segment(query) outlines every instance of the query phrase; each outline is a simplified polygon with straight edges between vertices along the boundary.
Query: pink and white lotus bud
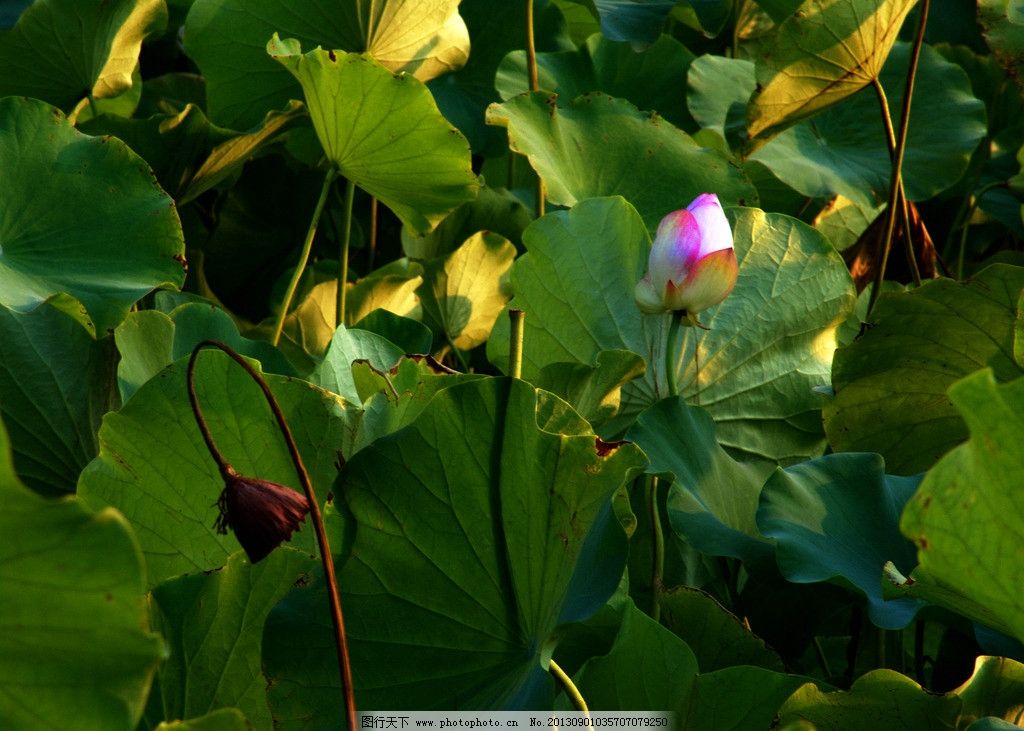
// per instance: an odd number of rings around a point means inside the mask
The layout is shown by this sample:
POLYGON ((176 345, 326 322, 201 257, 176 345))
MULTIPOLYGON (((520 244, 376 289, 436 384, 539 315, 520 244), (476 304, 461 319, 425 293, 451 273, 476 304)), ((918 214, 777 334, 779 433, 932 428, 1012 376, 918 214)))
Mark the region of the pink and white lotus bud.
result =
POLYGON ((716 194, 705 193, 697 197, 686 209, 669 213, 659 224, 648 260, 648 271, 635 288, 636 303, 644 313, 683 312, 693 321, 696 314, 723 301, 732 291, 737 278, 738 268, 731 229, 716 194))

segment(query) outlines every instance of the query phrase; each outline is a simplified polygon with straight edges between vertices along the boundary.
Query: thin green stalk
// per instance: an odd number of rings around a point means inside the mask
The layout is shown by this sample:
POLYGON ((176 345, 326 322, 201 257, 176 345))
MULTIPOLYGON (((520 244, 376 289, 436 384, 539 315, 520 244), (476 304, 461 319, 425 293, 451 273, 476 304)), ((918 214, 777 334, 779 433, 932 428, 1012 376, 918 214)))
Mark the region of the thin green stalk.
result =
POLYGON ((675 345, 681 324, 681 317, 674 313, 670 313, 670 322, 665 343, 665 367, 668 392, 668 396, 678 396, 678 391, 676 371, 677 367, 675 345))
POLYGON ((554 659, 549 660, 549 670, 560 683, 576 709, 585 713, 587 718, 590 719, 589 709, 584 698, 577 687, 561 667, 556 663, 554 659))
POLYGON ((465 374, 470 372, 469 366, 463 354, 454 344, 449 338, 448 340, 448 344, 450 348, 450 352, 452 353, 465 374))
POLYGON ((510 309, 509 316, 511 322, 510 337, 509 364, 508 370, 510 376, 517 379, 521 379, 524 335, 524 329, 525 311, 517 309, 510 309))
POLYGON ((347 179, 343 209, 341 249, 339 263, 339 275, 336 302, 336 308, 335 327, 345 323, 347 288, 352 216, 355 186, 353 179, 347 179))
POLYGON ((378 226, 378 199, 372 196, 370 207, 370 227, 367 262, 367 271, 372 271, 374 267, 377 242, 378 226))
POLYGON ((993 189, 1006 186, 1004 181, 996 181, 983 186, 977 193, 968 195, 965 200, 966 206, 963 211, 956 273, 958 280, 963 280, 965 254, 970 222, 977 207, 980 203, 981 198, 993 189))
POLYGON ((904 156, 914 86, 931 0, 922 0, 919 22, 909 64, 902 106, 900 124, 894 151, 888 203, 885 234, 882 240, 880 256, 876 259, 876 271, 867 311, 869 317, 879 296, 887 265, 898 211, 897 206, 902 165, 904 156))
MULTIPOLYGON (((530 92, 539 91, 539 78, 536 54, 534 28, 534 15, 533 0, 526 0, 526 42, 528 78, 530 92)), ((545 199, 546 195, 544 183, 538 173, 536 189, 537 200, 536 209, 538 218, 545 214, 545 199)))
POLYGON ((297 266, 290 281, 274 326, 273 336, 271 342, 275 347, 279 343, 284 323, 297 287, 303 273, 309 257, 319 221, 323 211, 329 191, 337 173, 332 166, 326 173, 321 192, 313 213, 297 266))
POLYGON ((307 500, 309 512, 318 544, 328 592, 328 601, 334 629, 337 657, 349 731, 357 731, 356 710, 353 681, 344 621, 331 549, 314 489, 291 430, 276 398, 259 372, 232 348, 218 341, 204 340, 193 349, 187 369, 186 378, 188 393, 193 412, 209 451, 217 464, 223 478, 227 480, 233 471, 216 446, 200 407, 195 387, 195 369, 198 356, 202 349, 209 347, 220 349, 240 366, 260 388, 273 414, 284 439, 307 500))
POLYGON ((652 525, 653 546, 652 589, 651 617, 656 621, 660 621, 661 608, 660 603, 664 581, 665 542, 660 517, 659 492, 659 479, 652 476, 649 480, 649 488, 647 494, 649 512, 652 525))
MULTIPOLYGON (((913 248, 912 233, 909 215, 909 207, 901 175, 898 181, 898 199, 899 211, 901 215, 906 255, 911 272, 916 286, 921 286, 921 276, 913 248)), ((881 108, 881 115, 886 133, 890 157, 891 161, 895 159, 896 138, 892 123, 890 110, 885 92, 879 80, 875 78, 872 83, 881 108)))

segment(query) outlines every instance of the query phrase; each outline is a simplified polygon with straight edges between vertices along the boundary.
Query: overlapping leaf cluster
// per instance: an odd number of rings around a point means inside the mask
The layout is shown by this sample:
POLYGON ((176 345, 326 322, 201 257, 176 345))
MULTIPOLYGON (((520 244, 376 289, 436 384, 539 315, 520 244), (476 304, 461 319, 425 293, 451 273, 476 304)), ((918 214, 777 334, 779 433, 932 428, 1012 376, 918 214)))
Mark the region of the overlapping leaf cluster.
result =
MULTIPOLYGON (((341 690, 316 543, 309 528, 256 565, 214 523, 221 484, 185 395, 185 360, 197 342, 219 339, 257 364, 281 404, 323 503, 347 619, 360 709, 568 709, 570 696, 549 669, 563 667, 593 710, 673 710, 679 729, 985 729, 1024 724, 1024 505, 1020 497, 1024 424, 1024 101, 1020 87, 1024 21, 1012 3, 935 2, 920 49, 914 36, 928 4, 903 0, 537 0, 527 34, 525 3, 461 0, 35 0, 0 9, 0 694, 0 729, 340 729, 341 690), (642 315, 633 298, 659 220, 705 191, 719 195, 733 227, 739 275, 733 294, 668 346, 669 315, 642 315), (909 69, 917 64, 898 191, 889 190, 909 69), (511 378, 509 309, 527 313, 520 378, 511 378), (887 279, 876 302, 865 287, 879 272, 885 239, 892 242, 887 279), (885 235, 890 199, 907 222, 885 235)), ((221 353, 201 355, 196 389, 221 450, 240 473, 295 486, 292 461, 256 386, 221 353)))

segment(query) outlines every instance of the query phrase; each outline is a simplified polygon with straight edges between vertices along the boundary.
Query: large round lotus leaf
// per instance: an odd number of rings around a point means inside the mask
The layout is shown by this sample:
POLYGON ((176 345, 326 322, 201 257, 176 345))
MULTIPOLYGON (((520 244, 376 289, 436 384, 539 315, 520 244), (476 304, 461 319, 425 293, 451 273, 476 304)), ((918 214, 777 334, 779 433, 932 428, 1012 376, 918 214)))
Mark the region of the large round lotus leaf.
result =
POLYGON ((751 666, 736 666, 698 674, 698 663, 694 653, 688 645, 630 603, 625 611, 620 631, 609 653, 588 660, 573 679, 592 710, 615 711, 625 710, 674 711, 676 728, 695 731, 745 731, 768 728, 779 707, 802 682, 802 678, 751 666))
POLYGON ((504 237, 490 232, 480 231, 469 238, 455 251, 442 258, 433 259, 424 264, 423 284, 417 289, 425 315, 455 349, 469 350, 485 343, 497 319, 509 299, 509 295, 503 283, 516 255, 516 248, 504 237))
POLYGON ((626 435, 641 447, 651 460, 648 472, 671 478, 666 504, 669 521, 675 531, 697 550, 712 556, 729 556, 741 559, 750 567, 772 562, 773 547, 758 531, 756 520, 759 495, 770 468, 767 464, 737 462, 719 445, 715 435, 715 426, 707 412, 702 409, 687 406, 681 398, 666 398, 641 413, 626 435))
POLYGON ((985 269, 965 285, 949 279, 937 279, 911 291, 881 295, 872 317, 872 325, 858 339, 836 352, 832 383, 836 395, 824 407, 825 427, 831 446, 838 451, 870 451, 882 454, 890 471, 897 474, 913 474, 929 468, 947 451, 968 437, 964 422, 945 393, 955 381, 981 368, 992 367, 999 381, 1009 381, 1024 374, 1024 354, 1015 358, 1015 327, 1019 321, 1018 306, 1024 284, 1024 268, 998 264, 985 269))
MULTIPOLYGON (((224 484, 196 426, 186 391, 185 374, 187 359, 182 359, 144 384, 121 410, 105 415, 99 434, 101 454, 86 467, 79 480, 79 493, 93 505, 115 505, 135 527, 146 559, 150 586, 180 574, 219 568, 239 546, 233 534, 219 535, 213 527, 218 514, 216 503, 224 484)), ((301 489, 283 438, 259 388, 239 366, 220 352, 203 352, 196 366, 196 393, 220 451, 239 473, 301 489)), ((355 429, 353 413, 345 410, 339 398, 308 383, 279 376, 266 376, 292 429, 320 501, 325 501, 336 474, 339 457, 347 455, 355 429)), ((312 552, 315 542, 308 526, 293 536, 292 545, 312 552)))
POLYGON ((1024 708, 1021 704, 1021 700, 1024 696, 1024 664, 1009 658, 980 656, 976 658, 974 672, 970 678, 954 691, 964 702, 961 718, 962 722, 985 716, 1011 722, 1011 728, 1019 728, 1024 719, 1024 708))
POLYGON ((910 729, 953 729, 963 702, 953 694, 940 695, 929 693, 911 679, 892 670, 881 669, 869 672, 856 680, 849 691, 825 691, 813 683, 806 683, 791 696, 778 712, 778 727, 783 728, 800 718, 811 723, 813 728, 831 731, 904 731, 910 729))
MULTIPOLYGON (((636 53, 627 43, 616 43, 596 33, 579 50, 536 54, 540 88, 555 91, 567 101, 587 92, 599 91, 628 100, 642 110, 655 111, 675 125, 693 127, 693 122, 686 112, 686 89, 682 82, 694 57, 682 44, 669 36, 661 36, 655 44, 641 53, 636 53)), ((502 99, 506 101, 516 95, 529 91, 526 51, 514 51, 503 59, 494 83, 502 99)))
POLYGON ((241 551, 232 555, 224 567, 215 571, 190 574, 166 581, 152 590, 151 601, 157 627, 170 646, 170 655, 159 671, 160 720, 196 717, 216 709, 234 706, 241 710, 255 731, 272 731, 273 722, 267 700, 267 682, 262 672, 261 647, 263 625, 268 614, 298 581, 308 581, 310 568, 317 563, 311 556, 289 548, 279 548, 255 565, 250 563, 241 551))
MULTIPOLYGON (((750 156, 764 164, 796 190, 810 197, 821 198, 840 194, 867 208, 886 198, 891 172, 891 163, 877 96, 873 89, 864 89, 853 97, 809 120, 787 130, 750 156)), ((922 50, 915 88, 902 174, 908 199, 925 200, 954 184, 966 170, 972 153, 986 133, 985 104, 973 95, 970 79, 960 67, 943 59, 938 52, 926 45, 922 50)), ((885 89, 894 123, 898 123, 910 50, 909 44, 897 44, 879 77, 885 89)))
POLYGON ((614 41, 629 41, 638 49, 654 43, 658 38, 666 19, 677 3, 673 0, 593 0, 593 5, 598 14, 603 35, 614 41))
POLYGON ((42 494, 54 496, 74 492, 79 472, 98 452, 97 432, 103 414, 119 405, 114 378, 117 356, 112 338, 95 339, 75 320, 51 306, 45 305, 29 313, 16 313, 0 306, 0 413, 8 424, 18 474, 27 486, 42 494))
MULTIPOLYGON (((167 9, 163 0, 36 0, 21 16, 13 29, 0 35, 0 96, 28 96, 47 101, 66 110, 83 97, 91 96, 97 99, 115 97, 130 89, 142 42, 147 36, 162 32, 167 20, 167 9)), ((7 169, 10 164, 5 162, 0 167, 7 169)))
POLYGON ((164 652, 160 639, 148 631, 143 564, 137 541, 123 518, 115 510, 89 511, 77 497, 49 501, 25 489, 14 475, 6 432, 0 423, 0 551, 3 599, 0 603, 0 725, 6 729, 74 729, 78 731, 132 731, 141 717, 153 674, 164 652))
POLYGON ((328 346, 323 360, 317 365, 307 379, 316 385, 340 396, 350 403, 357 404, 361 403, 352 372, 353 363, 358 360, 364 361, 380 371, 387 371, 400 360, 404 352, 381 335, 356 328, 347 328, 340 324, 335 331, 328 346))
POLYGON ((344 175, 390 208, 408 226, 421 234, 430 231, 455 208, 476 196, 478 184, 471 166, 470 148, 464 137, 443 118, 426 87, 409 76, 393 74, 364 55, 315 49, 303 55, 297 39, 280 40, 275 33, 266 50, 299 80, 318 136, 329 160, 344 175))
POLYGON ((146 164, 117 138, 92 138, 77 132, 58 109, 34 99, 11 97, 0 99, 0 170, 0 198, 5 202, 0 209, 0 303, 18 311, 27 311, 60 292, 67 292, 84 304, 100 335, 117 325, 137 299, 158 286, 180 287, 184 280, 184 240, 173 201, 159 188, 146 164))
POLYGON ((868 598, 868 613, 874 625, 888 629, 902 629, 913 619, 922 602, 910 599, 884 601, 879 578, 887 561, 891 561, 903 571, 909 571, 915 563, 913 546, 900 535, 898 525, 900 513, 921 479, 885 475, 883 460, 876 454, 844 453, 833 454, 776 471, 766 482, 761 493, 756 522, 764 535, 776 541, 776 558, 780 569, 787 580, 797 583, 820 582, 838 577, 859 589, 868 598))
POLYGON ((147 381, 173 362, 190 354, 195 345, 204 340, 217 340, 230 346, 240 353, 260 362, 265 371, 285 375, 295 375, 294 369, 277 349, 268 342, 246 339, 239 334, 235 323, 225 311, 207 303, 193 302, 178 306, 168 314, 155 310, 146 310, 130 313, 115 331, 114 335, 121 358, 117 366, 117 382, 122 398, 125 402, 147 381))
MULTIPOLYGON (((605 603, 619 583, 626 560, 626 538, 611 508, 612 494, 643 467, 645 460, 636 445, 602 443, 566 405, 517 380, 488 378, 457 385, 438 393, 412 424, 367 446, 349 460, 338 480, 353 526, 352 549, 339 573, 359 707, 363 708, 468 709, 534 708, 551 702, 551 685, 541 659, 554 642, 556 625, 584 620, 605 603)), ((336 728, 341 722, 337 670, 322 618, 322 594, 313 586, 293 592, 270 616, 263 646, 275 716, 286 720, 280 728, 336 728)))
POLYGON ((746 108, 751 95, 756 89, 755 66, 749 60, 706 54, 695 59, 689 67, 687 75, 687 95, 686 100, 690 113, 701 127, 714 130, 725 140, 732 141, 743 135, 746 130, 746 108))
POLYGON ((298 83, 264 54, 265 45, 273 33, 295 38, 308 47, 320 46, 351 51, 363 51, 393 72, 410 72, 423 82, 464 65, 469 52, 469 35, 458 11, 458 0, 303 0, 300 13, 289 0, 195 0, 186 19, 184 43, 188 55, 195 60, 207 82, 210 116, 218 123, 241 130, 257 124, 270 109, 279 109, 291 99, 300 97, 298 83))
MULTIPOLYGON (((820 400, 812 388, 828 384, 837 330, 854 306, 853 284, 840 257, 821 235, 792 217, 738 208, 732 215, 739 276, 733 293, 721 304, 700 314, 709 329, 685 328, 679 339, 676 363, 679 392, 689 403, 705 407, 716 422, 719 441, 735 453, 781 461, 819 454, 823 446, 819 416, 820 400)), ((545 365, 568 362, 592 364, 600 350, 628 349, 648 360, 647 374, 623 388, 619 428, 627 426, 636 413, 667 395, 664 351, 669 315, 642 315, 634 300, 634 287, 646 270, 650 238, 636 210, 620 198, 586 200, 569 211, 558 211, 535 221, 523 234, 528 253, 512 267, 511 286, 515 296, 509 306, 524 309, 527 313, 523 371, 527 379, 536 378, 545 365)), ((502 369, 507 365, 508 322, 500 316, 488 345, 488 357, 502 369)))
POLYGON ((756 59, 757 78, 761 91, 752 101, 748 111, 749 123, 748 127, 751 137, 765 137, 792 123, 843 100, 877 78, 898 34, 904 19, 917 0, 806 0, 796 12, 781 23, 756 59))
POLYGON ((1019 558, 1024 539, 1024 505, 1020 497, 1020 479, 1024 471, 1024 454, 1019 441, 1024 429, 1024 376, 1006 385, 997 385, 992 369, 984 369, 956 383, 948 394, 965 419, 972 438, 945 456, 926 476, 919 490, 907 505, 900 524, 903 533, 917 544, 920 568, 940 583, 953 587, 978 604, 988 608, 1013 635, 1024 641, 1024 599, 1016 589, 1024 583, 1024 563, 1019 558))
POLYGON ((660 602, 664 624, 688 644, 697 658, 698 664, 704 673, 739 665, 756 666, 770 670, 783 671, 784 665, 778 654, 750 630, 748 624, 727 610, 711 596, 703 591, 685 586, 679 586, 662 594, 660 602))
POLYGON ((700 147, 690 136, 655 115, 640 112, 632 103, 600 93, 591 93, 569 102, 547 92, 534 92, 488 108, 487 123, 508 127, 510 149, 526 155, 545 183, 549 201, 568 207, 588 198, 620 194, 634 205, 651 231, 667 213, 684 207, 699 194, 714 191, 725 205, 755 205, 757 192, 740 170, 719 151, 700 147))

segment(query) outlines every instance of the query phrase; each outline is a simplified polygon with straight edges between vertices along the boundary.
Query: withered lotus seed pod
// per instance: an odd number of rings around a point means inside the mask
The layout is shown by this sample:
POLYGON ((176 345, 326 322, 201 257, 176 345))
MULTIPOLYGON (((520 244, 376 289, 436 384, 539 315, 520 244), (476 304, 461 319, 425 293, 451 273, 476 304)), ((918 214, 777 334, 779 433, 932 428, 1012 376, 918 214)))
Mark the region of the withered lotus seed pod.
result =
POLYGON ((260 561, 298 530, 309 510, 309 504, 305 496, 288 487, 264 480, 240 475, 229 467, 225 475, 225 486, 220 495, 217 503, 220 513, 214 526, 218 533, 224 534, 231 529, 253 564, 260 561))

